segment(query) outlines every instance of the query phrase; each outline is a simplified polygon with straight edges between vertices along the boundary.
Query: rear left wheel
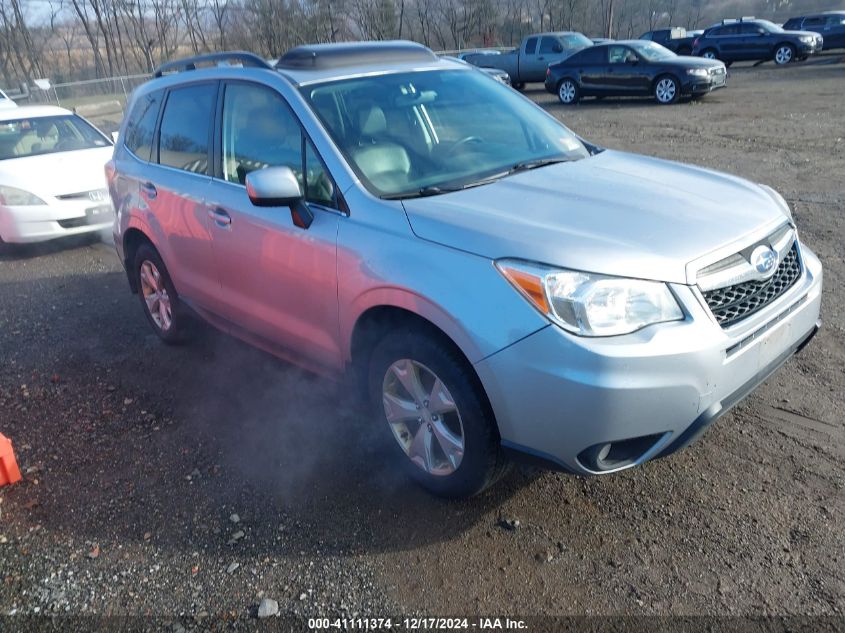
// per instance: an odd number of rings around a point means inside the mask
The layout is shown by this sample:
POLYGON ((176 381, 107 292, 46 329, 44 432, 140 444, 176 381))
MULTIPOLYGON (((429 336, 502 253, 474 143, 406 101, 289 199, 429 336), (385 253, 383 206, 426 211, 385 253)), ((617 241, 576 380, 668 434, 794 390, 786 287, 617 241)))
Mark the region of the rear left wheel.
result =
POLYGON ((189 318, 182 306, 175 288, 162 259, 157 251, 150 244, 142 244, 135 254, 133 271, 136 276, 138 294, 146 317, 156 334, 164 341, 169 344, 179 343, 183 341, 189 325, 189 318))
POLYGON ((403 328, 390 332, 376 345, 371 358, 368 376, 368 389, 371 402, 382 424, 388 428, 399 450, 399 459, 410 476, 430 491, 443 497, 468 497, 479 493, 499 479, 506 469, 496 425, 480 385, 472 376, 472 370, 457 350, 426 332, 403 328))
POLYGON ((560 102, 565 105, 574 105, 580 100, 580 89, 577 83, 573 80, 569 78, 564 78, 558 85, 558 92, 557 92, 560 102))

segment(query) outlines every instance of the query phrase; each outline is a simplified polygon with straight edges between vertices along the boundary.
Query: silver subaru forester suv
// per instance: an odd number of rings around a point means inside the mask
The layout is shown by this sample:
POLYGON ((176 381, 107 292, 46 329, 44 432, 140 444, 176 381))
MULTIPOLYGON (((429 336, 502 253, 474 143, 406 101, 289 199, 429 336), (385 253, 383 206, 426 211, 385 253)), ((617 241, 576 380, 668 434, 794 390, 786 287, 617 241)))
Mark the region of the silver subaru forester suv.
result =
POLYGON ((167 343, 181 340, 194 314, 255 346, 327 376, 355 375, 398 458, 426 488, 446 496, 470 496, 492 484, 515 457, 578 474, 608 474, 672 453, 688 444, 809 341, 818 328, 822 279, 820 260, 798 239, 788 204, 771 188, 712 171, 597 147, 581 139, 528 99, 465 64, 438 59, 429 49, 407 42, 310 45, 291 50, 273 67, 249 53, 216 54, 166 64, 134 94, 107 172, 116 213, 115 245, 152 329, 167 343))

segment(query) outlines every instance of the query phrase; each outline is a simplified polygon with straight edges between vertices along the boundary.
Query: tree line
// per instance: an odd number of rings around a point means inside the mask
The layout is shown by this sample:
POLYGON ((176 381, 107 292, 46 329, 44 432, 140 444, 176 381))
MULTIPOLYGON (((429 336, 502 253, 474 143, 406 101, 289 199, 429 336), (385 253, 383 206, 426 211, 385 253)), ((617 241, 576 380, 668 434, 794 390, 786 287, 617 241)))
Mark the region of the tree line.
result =
POLYGON ((7 86, 44 77, 55 82, 152 72, 157 65, 175 57, 227 49, 246 49, 272 58, 301 43, 372 39, 412 39, 438 50, 515 45, 528 33, 549 30, 576 30, 591 36, 630 38, 662 26, 704 27, 724 17, 751 15, 782 21, 794 13, 837 8, 834 0, 15 0, 0 0, 0 79, 7 86))

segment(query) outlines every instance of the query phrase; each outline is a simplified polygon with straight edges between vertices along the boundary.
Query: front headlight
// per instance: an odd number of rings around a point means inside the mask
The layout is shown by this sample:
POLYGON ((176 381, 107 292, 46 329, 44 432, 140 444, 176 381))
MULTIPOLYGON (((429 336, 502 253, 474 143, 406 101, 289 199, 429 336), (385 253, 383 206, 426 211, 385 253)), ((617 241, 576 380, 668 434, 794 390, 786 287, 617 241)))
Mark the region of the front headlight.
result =
POLYGON ((707 77, 709 74, 709 70, 705 68, 691 68, 687 70, 687 74, 700 77, 707 77))
POLYGON ((617 277, 553 268, 518 260, 497 260, 496 266, 509 282, 540 311, 565 330, 583 336, 610 336, 630 333, 656 323, 681 320, 685 317, 674 296, 665 283, 617 277))
POLYGON ((772 188, 759 182, 759 185, 772 199, 792 223, 794 222, 791 210, 788 204, 781 194, 772 188))
POLYGON ((801 42, 805 43, 806 44, 810 44, 814 43, 815 39, 816 39, 815 36, 800 36, 799 38, 801 42))
POLYGON ((9 206, 24 206, 45 205, 46 203, 42 199, 27 191, 12 187, 0 185, 0 203, 9 206))

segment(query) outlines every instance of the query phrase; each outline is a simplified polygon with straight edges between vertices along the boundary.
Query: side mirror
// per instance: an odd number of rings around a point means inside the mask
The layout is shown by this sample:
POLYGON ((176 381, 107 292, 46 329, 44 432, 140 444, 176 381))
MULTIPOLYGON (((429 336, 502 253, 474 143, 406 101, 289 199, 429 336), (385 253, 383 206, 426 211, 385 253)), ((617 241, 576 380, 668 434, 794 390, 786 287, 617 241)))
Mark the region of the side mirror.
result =
POLYGON ((292 218, 295 225, 305 229, 309 228, 314 218, 313 213, 304 202, 304 197, 297 180, 291 169, 285 166, 276 166, 250 172, 246 175, 245 183, 248 196, 253 205, 260 207, 275 207, 286 206, 290 208, 292 218))

